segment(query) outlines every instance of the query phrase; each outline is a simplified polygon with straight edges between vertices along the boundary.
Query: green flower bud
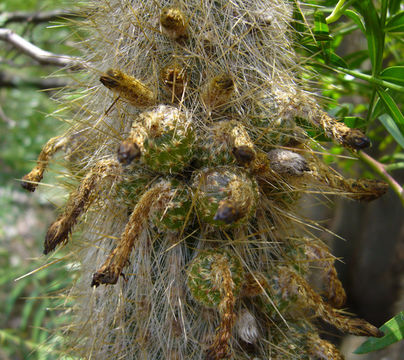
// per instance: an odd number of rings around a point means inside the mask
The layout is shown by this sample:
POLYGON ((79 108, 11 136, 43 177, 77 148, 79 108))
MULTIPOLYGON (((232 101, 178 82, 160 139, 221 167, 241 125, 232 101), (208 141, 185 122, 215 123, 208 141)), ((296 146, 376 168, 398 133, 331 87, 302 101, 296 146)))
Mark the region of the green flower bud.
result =
POLYGON ((254 212, 258 196, 257 184, 241 169, 225 167, 217 167, 219 168, 207 169, 202 170, 195 178, 193 186, 196 192, 197 202, 197 210, 202 221, 209 224, 219 226, 244 223, 254 212))

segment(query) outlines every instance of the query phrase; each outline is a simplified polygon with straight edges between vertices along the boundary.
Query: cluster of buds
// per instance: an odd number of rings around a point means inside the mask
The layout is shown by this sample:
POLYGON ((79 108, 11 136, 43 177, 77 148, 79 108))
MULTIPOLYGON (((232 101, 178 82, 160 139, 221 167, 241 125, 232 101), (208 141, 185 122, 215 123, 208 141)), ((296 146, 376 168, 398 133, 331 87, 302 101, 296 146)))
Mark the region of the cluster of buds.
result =
POLYGON ((335 271, 333 256, 316 237, 309 238, 295 210, 300 196, 312 188, 364 201, 376 199, 386 191, 386 185, 379 181, 345 179, 326 166, 311 148, 312 141, 294 119, 301 118, 321 130, 332 140, 353 151, 365 148, 370 142, 362 132, 349 128, 327 115, 297 81, 296 65, 290 39, 291 4, 284 0, 258 1, 131 1, 109 0, 90 4, 87 25, 89 32, 86 63, 93 66, 88 78, 89 88, 67 134, 50 140, 40 154, 37 165, 22 181, 26 190, 35 191, 55 151, 65 150, 71 154, 79 148, 84 157, 68 156, 70 176, 78 182, 58 217, 50 226, 45 239, 45 255, 63 245, 71 249, 83 277, 72 287, 74 321, 69 325, 69 351, 83 358, 168 359, 218 360, 223 359, 343 359, 337 349, 319 336, 313 318, 318 317, 345 332, 380 337, 380 331, 363 320, 343 315, 336 309, 344 305, 345 293, 335 271), (308 283, 312 263, 322 264, 327 298, 323 299, 308 283), (81 144, 71 140, 76 134, 80 134, 81 144), (113 48, 105 52, 106 42, 113 48))

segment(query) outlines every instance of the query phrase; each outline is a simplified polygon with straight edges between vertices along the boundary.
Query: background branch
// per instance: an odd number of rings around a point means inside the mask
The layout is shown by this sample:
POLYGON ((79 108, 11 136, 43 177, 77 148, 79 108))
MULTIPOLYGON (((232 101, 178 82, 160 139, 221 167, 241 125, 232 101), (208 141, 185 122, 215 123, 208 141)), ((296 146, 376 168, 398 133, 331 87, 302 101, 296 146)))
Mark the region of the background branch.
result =
POLYGON ((62 67, 68 67, 74 69, 78 69, 83 68, 83 63, 77 58, 72 57, 65 55, 58 55, 44 50, 34 45, 18 35, 13 31, 9 29, 4 28, 0 28, 0 39, 7 42, 12 45, 17 49, 34 59, 38 62, 43 65, 52 65, 62 67))
POLYGON ((21 22, 27 23, 28 22, 36 24, 37 23, 47 22, 61 19, 62 18, 75 18, 80 16, 70 11, 57 9, 57 10, 48 11, 44 12, 23 12, 19 11, 15 12, 6 12, 1 14, 1 18, 4 20, 0 23, 4 26, 10 23, 21 22))

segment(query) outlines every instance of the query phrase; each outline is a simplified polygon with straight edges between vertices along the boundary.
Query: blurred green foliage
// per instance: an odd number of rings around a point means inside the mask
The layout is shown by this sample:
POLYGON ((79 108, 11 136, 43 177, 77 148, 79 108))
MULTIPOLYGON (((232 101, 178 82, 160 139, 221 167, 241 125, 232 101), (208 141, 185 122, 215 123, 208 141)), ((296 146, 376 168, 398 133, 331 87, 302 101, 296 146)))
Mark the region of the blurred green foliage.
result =
MULTIPOLYGON (((298 42, 307 67, 313 69, 320 80, 322 95, 329 99, 329 113, 351 127, 362 128, 373 142, 373 148, 369 151, 380 163, 376 165, 359 156, 373 171, 365 171, 365 176, 372 177, 376 173, 391 185, 396 171, 404 171, 404 118, 403 114, 404 92, 404 9, 400 6, 401 0, 308 0, 304 2, 310 11, 301 12, 299 8, 295 13, 298 42)), ((355 160, 343 160, 338 156, 345 150, 335 145, 328 150, 336 156, 327 156, 328 163, 335 162, 346 171, 355 171, 355 160)), ((404 205, 404 196, 399 187, 392 187, 404 205)), ((318 132, 313 134, 317 137, 322 136, 318 132)))
MULTIPOLYGON (((36 61, 21 53, 8 44, 1 42, 0 53, 0 164, 0 257, 0 358, 17 360, 34 359, 63 359, 58 351, 61 341, 57 341, 61 326, 68 321, 64 310, 68 304, 64 298, 60 296, 75 276, 68 262, 61 262, 50 266, 17 281, 16 279, 51 261, 40 258, 45 228, 54 217, 54 211, 49 205, 43 194, 27 194, 20 190, 19 179, 31 169, 43 145, 48 139, 61 131, 62 123, 51 115, 57 108, 57 103, 49 97, 56 95, 56 91, 46 92, 40 90, 45 77, 54 74, 55 79, 65 72, 55 67, 39 65, 36 61)), ((33 12, 48 11, 54 9, 67 9, 63 0, 2 0, 0 4, 0 27, 5 27, 14 31, 37 46, 52 53, 74 55, 69 38, 73 32, 68 26, 63 26, 63 20, 33 24, 29 22, 7 22, 8 14, 16 11, 33 12)))
MULTIPOLYGON (((404 10, 401 0, 306 0, 311 7, 309 12, 314 20, 312 26, 306 26, 304 17, 309 13, 296 11, 296 25, 300 28, 297 36, 304 56, 309 59, 306 65, 317 73, 321 81, 323 95, 333 100, 329 105, 329 112, 348 126, 363 129, 373 142, 372 156, 378 161, 369 161, 369 157, 358 156, 373 170, 366 175, 371 176, 376 173, 389 183, 404 205, 404 192, 401 184, 395 183, 394 177, 399 170, 403 175, 404 165, 404 45, 404 10), (349 41, 353 41, 353 46, 346 46, 349 41)), ((355 353, 364 353, 379 350, 404 339, 403 315, 401 312, 382 326, 385 336, 379 339, 368 339, 355 353)), ((344 160, 338 157, 344 150, 338 146, 333 146, 329 151, 328 162, 336 162, 347 171, 353 171, 354 160, 344 160)), ((317 131, 316 137, 321 136, 317 131)))
MULTIPOLYGON (((35 161, 40 150, 51 134, 56 134, 62 123, 48 114, 53 113, 57 106, 56 102, 52 101, 47 92, 40 91, 38 84, 54 72, 56 77, 64 74, 57 68, 40 65, 35 61, 7 44, 1 42, 0 55, 0 81, 3 85, 0 89, 0 106, 8 121, 2 118, 0 122, 0 165, 3 170, 0 174, 0 183, 15 183, 14 179, 18 179, 31 169, 33 163, 28 160, 35 161)), ((7 23, 6 27, 10 29, 42 49, 58 54, 74 54, 69 37, 72 33, 72 29, 67 26, 63 26, 63 19, 50 23, 43 23, 15 22, 7 23)), ((65 9, 65 1, 61 0, 54 1, 48 0, 43 1, 33 0, 3 0, 0 4, 0 27, 4 26, 8 13, 16 11, 37 12, 44 10, 65 9)))

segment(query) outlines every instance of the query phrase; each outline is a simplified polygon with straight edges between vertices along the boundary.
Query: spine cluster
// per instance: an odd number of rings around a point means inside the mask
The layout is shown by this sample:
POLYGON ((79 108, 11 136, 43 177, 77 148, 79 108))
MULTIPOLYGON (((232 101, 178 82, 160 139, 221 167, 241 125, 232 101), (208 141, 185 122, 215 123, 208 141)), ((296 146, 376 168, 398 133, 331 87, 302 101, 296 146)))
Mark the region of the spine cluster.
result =
POLYGON ((346 316, 336 309, 343 306, 346 296, 334 266, 334 258, 317 237, 311 235, 296 211, 298 199, 310 189, 338 194, 357 200, 370 201, 386 192, 386 185, 379 181, 345 179, 326 166, 311 148, 312 141, 297 122, 299 118, 322 130, 332 140, 354 151, 369 146, 369 141, 360 131, 350 129, 326 114, 298 80, 299 68, 293 51, 291 22, 292 4, 285 0, 257 1, 233 0, 144 1, 102 0, 88 6, 86 20, 81 25, 89 34, 83 42, 87 82, 81 100, 67 104, 75 113, 70 129, 63 135, 48 142, 39 157, 37 166, 23 180, 23 187, 35 191, 53 154, 64 149, 70 176, 78 181, 58 218, 50 225, 45 241, 45 255, 63 244, 72 249, 80 268, 81 278, 71 289, 74 319, 66 331, 69 352, 85 359, 206 359, 343 359, 337 349, 318 334, 314 318, 320 318, 342 331, 360 335, 381 336, 380 331, 364 320, 346 316), (308 280, 312 267, 320 265, 324 284, 323 297, 313 289, 308 280))

